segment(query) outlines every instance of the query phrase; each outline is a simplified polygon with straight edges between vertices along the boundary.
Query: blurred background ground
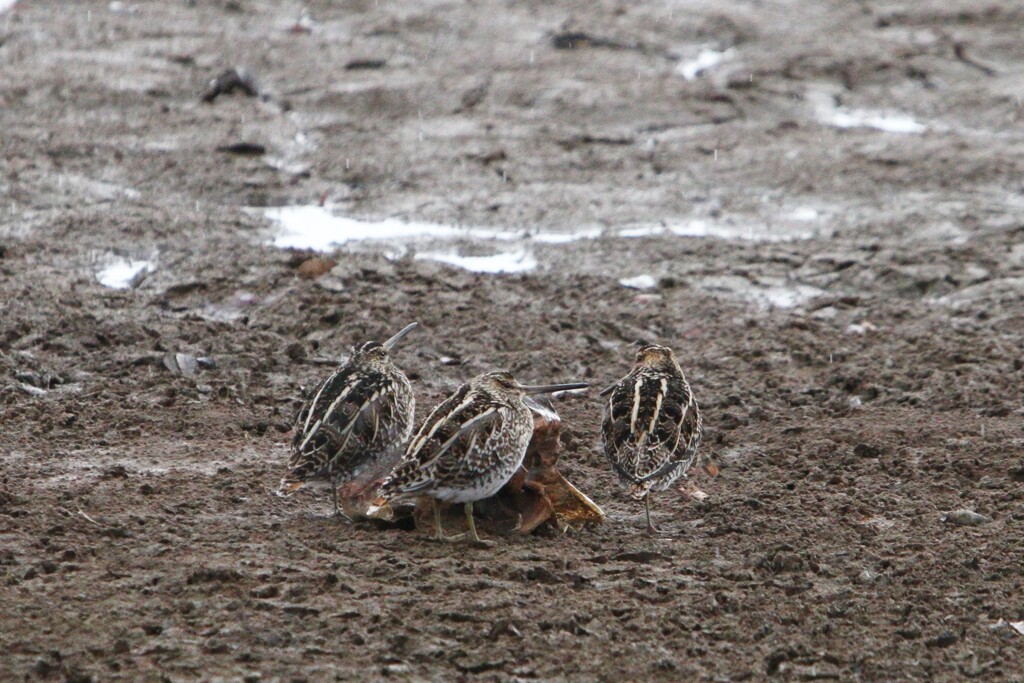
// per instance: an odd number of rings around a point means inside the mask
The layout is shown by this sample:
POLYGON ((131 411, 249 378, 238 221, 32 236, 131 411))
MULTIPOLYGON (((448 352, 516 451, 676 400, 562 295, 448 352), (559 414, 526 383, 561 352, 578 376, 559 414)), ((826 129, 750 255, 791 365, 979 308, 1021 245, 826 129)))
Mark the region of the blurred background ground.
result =
POLYGON ((420 2, 24 2, 0 12, 0 677, 5 679, 134 680, 564 679, 1011 680, 1024 677, 1022 362, 1024 327, 1024 44, 1024 10, 1009 2, 424 3, 420 2), (326 520, 327 496, 271 497, 287 453, 288 424, 302 394, 353 342, 386 336, 413 319, 424 325, 399 358, 415 384, 421 413, 472 374, 503 365, 526 381, 588 380, 601 387, 626 372, 637 337, 674 345, 706 412, 706 444, 722 467, 700 504, 669 491, 655 509, 666 538, 642 535, 642 511, 623 496, 599 455, 597 397, 562 399, 566 474, 609 512, 605 526, 561 537, 503 539, 489 552, 437 545, 404 532, 326 520), (274 207, 307 206, 313 216, 428 223, 435 235, 345 243, 318 278, 299 275, 314 252, 282 248, 274 207), (219 73, 242 66, 258 91, 201 99, 219 73), (440 263, 513 264, 514 275, 474 272, 440 263), (943 522, 943 514, 964 508, 985 516, 976 527, 943 522))

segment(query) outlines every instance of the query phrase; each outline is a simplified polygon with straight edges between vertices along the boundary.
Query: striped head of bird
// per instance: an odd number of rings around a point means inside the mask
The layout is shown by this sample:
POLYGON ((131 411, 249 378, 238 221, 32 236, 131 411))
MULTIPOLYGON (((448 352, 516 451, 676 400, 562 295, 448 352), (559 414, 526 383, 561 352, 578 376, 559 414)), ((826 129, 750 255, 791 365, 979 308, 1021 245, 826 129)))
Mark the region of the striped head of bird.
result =
POLYGON ((387 369, 391 362, 391 352, 400 341, 419 325, 415 322, 408 325, 385 342, 368 341, 360 345, 352 347, 349 363, 358 364, 366 364, 379 369, 387 369))
POLYGON ((673 351, 668 347, 652 343, 650 344, 644 344, 639 347, 636 353, 635 359, 638 366, 648 367, 655 370, 670 371, 681 371, 673 351))

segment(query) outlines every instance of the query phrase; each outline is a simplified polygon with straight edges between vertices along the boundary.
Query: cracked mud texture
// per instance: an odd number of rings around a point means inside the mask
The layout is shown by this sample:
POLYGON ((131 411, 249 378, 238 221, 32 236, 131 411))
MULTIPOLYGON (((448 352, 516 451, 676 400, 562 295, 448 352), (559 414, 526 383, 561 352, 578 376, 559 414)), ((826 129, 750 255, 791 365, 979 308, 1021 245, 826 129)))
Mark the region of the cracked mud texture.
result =
MULTIPOLYGON (((20 2, 0 15, 0 671, 2 680, 817 680, 1020 680, 1024 675, 1024 552, 1024 370, 1024 109, 1024 11, 1011 2, 573 3, 309 2, 312 30, 294 30, 300 6, 267 2, 40 2, 20 2), (325 492, 272 497, 287 455, 289 422, 306 388, 356 341, 384 337, 412 319, 424 326, 398 356, 416 386, 420 416, 468 376, 506 366, 525 381, 612 381, 626 372, 637 337, 674 346, 706 413, 705 444, 722 468, 718 479, 696 477, 703 503, 671 490, 655 499, 662 538, 643 534, 642 509, 620 491, 599 451, 597 392, 555 402, 564 422, 561 468, 610 515, 604 526, 560 537, 501 538, 489 551, 433 543, 402 530, 332 521, 325 492), (533 246, 540 266, 526 275, 483 276, 361 245, 337 252, 329 275, 268 244, 274 229, 254 207, 316 203, 325 197, 337 214, 531 230, 616 229, 692 220, 807 239, 768 242, 656 236, 533 246), (925 129, 913 135, 826 125, 828 112, 909 115, 925 129), (113 256, 154 261, 157 269, 125 291, 101 287, 95 275, 113 256), (201 101, 213 78, 243 66, 258 85, 201 101), (677 68, 705 48, 727 53, 721 64, 687 81, 677 68), (987 516, 976 527, 943 522, 943 514, 965 508, 987 516), (617 280, 650 273, 659 286, 640 293, 617 280)), ((459 242, 462 254, 489 253, 495 245, 459 242)))

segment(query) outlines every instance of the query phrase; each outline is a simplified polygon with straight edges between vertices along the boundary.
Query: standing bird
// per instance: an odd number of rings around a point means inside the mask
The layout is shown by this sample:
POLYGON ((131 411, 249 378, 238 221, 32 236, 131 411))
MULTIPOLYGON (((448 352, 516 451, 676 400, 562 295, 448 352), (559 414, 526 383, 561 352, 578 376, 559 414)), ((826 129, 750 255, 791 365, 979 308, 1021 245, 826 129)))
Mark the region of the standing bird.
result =
POLYGON ((307 485, 331 487, 335 514, 342 514, 338 504, 337 487, 353 479, 386 455, 402 448, 411 434, 414 420, 415 400, 409 380, 392 362, 390 354, 393 347, 418 325, 414 321, 384 343, 370 341, 352 348, 350 358, 315 388, 297 416, 288 470, 279 487, 278 495, 286 496, 307 485))
POLYGON ((437 501, 464 503, 467 524, 473 540, 480 544, 473 518, 473 503, 496 494, 521 466, 533 433, 534 417, 523 399, 527 395, 588 388, 589 384, 579 383, 538 386, 523 386, 508 371, 495 371, 479 375, 465 384, 433 410, 409 444, 403 457, 383 483, 374 504, 366 513, 370 516, 387 502, 408 497, 429 496, 433 498, 436 538, 444 539, 437 501))
MULTIPOLYGON (((688 471, 695 460, 702 433, 702 419, 697 402, 671 349, 656 344, 646 344, 637 351, 635 365, 632 372, 600 393, 607 397, 602 424, 602 437, 605 454, 623 484, 628 486, 632 498, 645 500, 648 531, 658 532, 651 521, 650 506, 652 492, 665 490, 688 471)), ((711 474, 717 473, 717 468, 709 460, 705 466, 711 474)))

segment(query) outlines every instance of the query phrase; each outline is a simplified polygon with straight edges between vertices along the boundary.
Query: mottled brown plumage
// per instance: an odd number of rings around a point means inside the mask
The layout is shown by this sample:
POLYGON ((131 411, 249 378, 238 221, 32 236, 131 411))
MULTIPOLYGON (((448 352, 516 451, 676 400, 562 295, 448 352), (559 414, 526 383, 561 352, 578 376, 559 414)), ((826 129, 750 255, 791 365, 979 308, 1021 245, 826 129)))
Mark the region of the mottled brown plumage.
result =
MULTIPOLYGON (((509 480, 522 464, 533 431, 534 417, 524 401, 525 395, 586 388, 586 384, 523 386, 507 371, 484 373, 465 384, 432 411, 409 444, 403 457, 383 483, 378 493, 378 499, 367 514, 371 515, 386 502, 408 497, 427 496, 439 501, 465 504, 467 522, 474 540, 478 541, 472 514, 472 502, 492 496, 509 480)), ((437 506, 435 501, 436 535, 443 538, 437 506)))
POLYGON ((383 344, 371 341, 353 348, 349 359, 313 389, 297 416, 287 474, 282 480, 277 494, 285 496, 307 485, 328 486, 332 489, 335 513, 340 514, 337 497, 337 486, 351 480, 389 454, 402 449, 411 434, 414 420, 415 399, 408 378, 392 362, 390 351, 396 343, 418 325, 414 322, 383 344))
POLYGON ((652 492, 665 490, 686 473, 695 460, 702 433, 702 419, 697 402, 671 349, 649 343, 638 350, 633 371, 601 393, 606 399, 602 428, 603 447, 608 461, 635 499, 645 499, 648 529, 655 530, 650 518, 650 500, 652 492))

